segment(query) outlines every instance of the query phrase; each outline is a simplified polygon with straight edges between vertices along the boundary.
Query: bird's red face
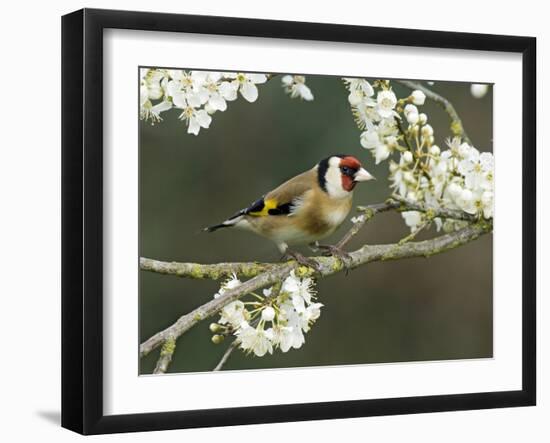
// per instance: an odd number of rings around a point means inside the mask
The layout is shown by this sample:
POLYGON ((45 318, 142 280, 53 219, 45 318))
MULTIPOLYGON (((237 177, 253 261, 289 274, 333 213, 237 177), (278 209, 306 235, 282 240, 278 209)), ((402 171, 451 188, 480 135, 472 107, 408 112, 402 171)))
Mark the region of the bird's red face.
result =
POLYGON ((341 185, 344 190, 348 192, 352 191, 358 182, 372 180, 374 177, 364 169, 358 159, 353 156, 345 156, 340 159, 339 166, 341 177, 341 185))

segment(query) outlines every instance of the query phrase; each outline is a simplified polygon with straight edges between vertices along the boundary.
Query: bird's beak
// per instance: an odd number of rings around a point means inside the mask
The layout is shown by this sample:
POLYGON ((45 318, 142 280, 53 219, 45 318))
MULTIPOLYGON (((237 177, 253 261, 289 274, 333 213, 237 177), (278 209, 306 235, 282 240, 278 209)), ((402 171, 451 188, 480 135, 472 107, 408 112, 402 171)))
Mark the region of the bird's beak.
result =
POLYGON ((375 179, 375 177, 373 176, 367 171, 363 168, 361 168, 355 173, 354 177, 354 181, 359 182, 367 181, 375 179))

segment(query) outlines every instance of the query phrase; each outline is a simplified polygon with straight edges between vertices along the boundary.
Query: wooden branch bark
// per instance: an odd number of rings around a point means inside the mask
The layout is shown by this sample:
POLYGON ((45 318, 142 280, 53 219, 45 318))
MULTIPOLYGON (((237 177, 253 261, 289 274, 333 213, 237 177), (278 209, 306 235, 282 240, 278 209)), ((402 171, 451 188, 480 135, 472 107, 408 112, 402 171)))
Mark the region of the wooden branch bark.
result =
MULTIPOLYGON (((243 268, 250 269, 258 265, 260 269, 268 269, 235 288, 226 291, 223 295, 204 304, 191 312, 180 317, 175 323, 154 335, 140 345, 140 355, 145 356, 159 346, 175 340, 199 322, 216 314, 227 304, 251 292, 276 283, 287 276, 291 270, 296 269, 299 275, 311 275, 314 271, 292 261, 285 263, 244 263, 240 264, 243 268)), ((427 257, 447 251, 472 241, 492 230, 492 224, 487 222, 481 222, 466 227, 458 231, 440 236, 429 240, 402 244, 366 245, 351 253, 348 265, 353 269, 371 262, 417 257, 427 257)), ((345 266, 340 259, 335 257, 313 257, 319 264, 318 278, 332 275, 343 270, 345 266)), ((198 264, 192 266, 204 266, 198 264)))
POLYGON ((413 90, 420 90, 425 94, 427 98, 435 102, 445 110, 451 119, 451 130, 454 135, 459 136, 465 141, 471 145, 471 141, 466 132, 459 116, 451 102, 444 97, 436 93, 429 88, 418 82, 406 80, 397 80, 395 81, 413 90))
POLYGON ((174 354, 176 345, 176 339, 169 339, 164 342, 161 350, 160 355, 155 368, 152 374, 161 374, 166 372, 174 354))
POLYGON ((196 279, 211 279, 216 280, 230 276, 233 274, 246 278, 251 278, 261 273, 270 271, 274 265, 250 262, 252 263, 225 263, 209 264, 166 262, 142 257, 140 260, 140 269, 142 270, 154 272, 162 274, 167 274, 196 279))

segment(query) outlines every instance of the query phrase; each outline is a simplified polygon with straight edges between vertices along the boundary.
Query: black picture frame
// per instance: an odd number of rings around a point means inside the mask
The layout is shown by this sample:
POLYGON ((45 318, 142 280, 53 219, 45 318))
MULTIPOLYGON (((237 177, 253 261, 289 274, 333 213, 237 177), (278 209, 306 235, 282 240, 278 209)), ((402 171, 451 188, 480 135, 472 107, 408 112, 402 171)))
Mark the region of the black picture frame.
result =
POLYGON ((64 16, 62 20, 62 426, 83 434, 94 434, 339 418, 536 405, 536 103, 536 38, 526 37, 371 27, 157 13, 83 9, 64 16), (522 302, 522 390, 476 393, 264 406, 105 416, 103 410, 103 148, 103 31, 109 28, 308 40, 508 52, 522 54, 523 75, 522 168, 523 199, 522 302))

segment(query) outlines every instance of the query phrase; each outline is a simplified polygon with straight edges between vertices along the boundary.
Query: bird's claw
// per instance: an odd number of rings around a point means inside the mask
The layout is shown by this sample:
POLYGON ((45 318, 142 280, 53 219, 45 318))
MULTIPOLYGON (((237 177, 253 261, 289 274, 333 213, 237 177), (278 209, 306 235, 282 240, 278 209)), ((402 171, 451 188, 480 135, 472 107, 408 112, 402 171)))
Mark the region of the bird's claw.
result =
POLYGON ((320 264, 315 260, 307 257, 297 252, 293 251, 287 251, 283 257, 284 260, 294 259, 298 263, 303 266, 309 267, 310 268, 319 273, 321 270, 320 264))
POLYGON ((317 248, 324 251, 323 254, 325 256, 332 256, 338 258, 342 263, 347 275, 351 269, 352 258, 350 254, 342 249, 334 245, 316 245, 317 248))

